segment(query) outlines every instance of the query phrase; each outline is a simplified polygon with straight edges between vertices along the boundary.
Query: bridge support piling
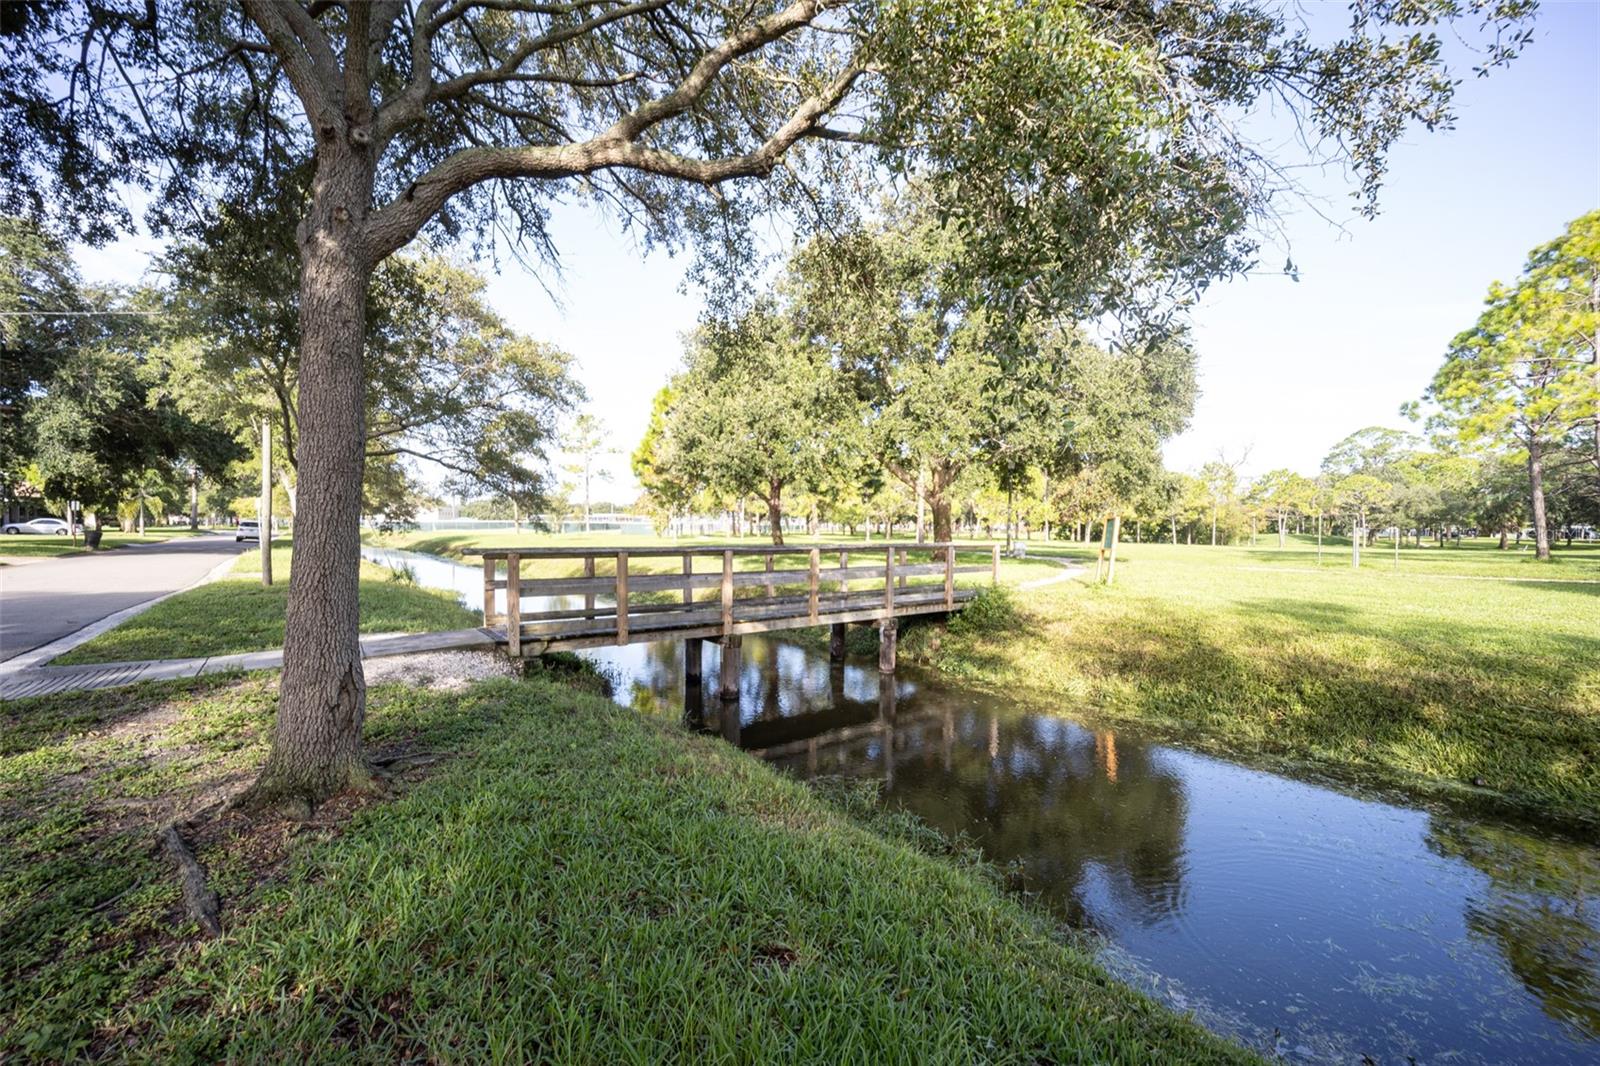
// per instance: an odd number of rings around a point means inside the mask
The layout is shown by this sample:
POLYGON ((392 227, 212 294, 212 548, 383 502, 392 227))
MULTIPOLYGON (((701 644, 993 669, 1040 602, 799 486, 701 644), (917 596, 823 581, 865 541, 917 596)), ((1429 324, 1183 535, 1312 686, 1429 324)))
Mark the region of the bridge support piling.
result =
POLYGON ((894 673, 896 668, 897 622, 893 619, 885 619, 879 623, 880 636, 879 659, 879 668, 881 673, 890 674, 894 673))
POLYGON ((830 660, 836 662, 842 661, 845 657, 846 639, 847 626, 841 622, 830 625, 829 652, 830 660))
POLYGON ((698 638, 690 638, 684 641, 684 671, 686 684, 690 687, 698 688, 702 681, 702 653, 703 641, 698 638))
POLYGON ((742 638, 738 636, 729 636, 721 639, 722 652, 720 668, 720 697, 726 701, 739 699, 740 657, 742 638))

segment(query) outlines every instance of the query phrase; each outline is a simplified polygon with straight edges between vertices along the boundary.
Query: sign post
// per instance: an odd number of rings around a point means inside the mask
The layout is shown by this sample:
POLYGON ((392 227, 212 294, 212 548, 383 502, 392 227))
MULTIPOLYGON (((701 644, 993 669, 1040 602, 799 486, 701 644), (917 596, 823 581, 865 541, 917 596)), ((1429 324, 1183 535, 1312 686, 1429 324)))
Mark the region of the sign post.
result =
POLYGON ((1096 582, 1103 580, 1108 585, 1114 582, 1116 551, 1120 535, 1120 517, 1114 514, 1106 516, 1104 520, 1102 544, 1098 553, 1096 582))

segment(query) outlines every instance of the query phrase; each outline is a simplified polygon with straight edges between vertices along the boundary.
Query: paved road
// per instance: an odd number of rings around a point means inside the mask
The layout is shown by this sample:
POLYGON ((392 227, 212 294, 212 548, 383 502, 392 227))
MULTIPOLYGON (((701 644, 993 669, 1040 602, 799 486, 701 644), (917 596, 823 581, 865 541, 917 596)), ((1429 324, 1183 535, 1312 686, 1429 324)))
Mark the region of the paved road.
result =
POLYGON ((236 543, 231 534, 178 538, 158 545, 127 547, 92 555, 64 557, 0 567, 0 661, 9 660, 73 632, 114 613, 192 584, 230 557, 257 545, 236 543))

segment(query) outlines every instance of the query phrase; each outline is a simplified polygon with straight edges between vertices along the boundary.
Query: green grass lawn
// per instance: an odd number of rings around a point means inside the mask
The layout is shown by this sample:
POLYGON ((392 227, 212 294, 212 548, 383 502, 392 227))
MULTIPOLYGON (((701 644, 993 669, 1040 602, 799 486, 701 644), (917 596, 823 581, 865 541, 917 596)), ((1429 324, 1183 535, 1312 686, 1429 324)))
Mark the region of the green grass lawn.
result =
MULTIPOLYGON (((273 551, 274 586, 261 586, 259 552, 249 552, 239 558, 230 577, 177 594, 54 660, 55 665, 194 657, 281 648, 292 548, 275 544, 273 551)), ((362 633, 421 632, 467 628, 481 624, 480 615, 461 606, 453 594, 421 588, 395 579, 392 571, 363 562, 360 585, 360 626, 362 633)))
POLYGON ((1452 788, 1476 781, 1514 803, 1565 816, 1591 818, 1600 807, 1600 550, 1560 551, 1551 565, 1494 549, 1489 541, 1459 549, 1406 549, 1396 570, 1384 553, 1366 552, 1361 570, 1349 567, 1348 544, 1331 547, 1318 569, 1313 547, 1301 540, 1280 551, 1274 536, 1253 549, 1123 543, 1114 587, 1074 581, 1018 595, 1019 621, 999 630, 920 635, 902 642, 902 654, 919 655, 952 674, 1035 701, 1048 701, 1069 715, 1135 723, 1225 753, 1362 770, 1405 784, 1452 788))
POLYGON ((999 890, 992 875, 910 824, 831 802, 736 750, 551 681, 485 682, 458 693, 380 684, 369 692, 368 739, 379 752, 426 751, 443 761, 401 775, 390 801, 335 800, 307 824, 227 820, 190 835, 224 902, 222 938, 197 943, 181 916, 176 880, 151 843, 158 824, 245 780, 264 755, 277 678, 258 674, 17 701, 0 710, 0 1054, 5 1061, 129 1058, 160 1061, 965 1062, 1224 1062, 1251 1058, 1109 979, 1072 940, 999 890))
MULTIPOLYGON (((87 553, 81 534, 77 539, 62 536, 13 535, 0 537, 0 565, 8 558, 29 558, 52 557, 87 553)), ((158 543, 175 538, 207 534, 209 529, 193 531, 185 527, 148 528, 143 535, 112 530, 107 530, 103 535, 100 552, 129 545, 158 543)))

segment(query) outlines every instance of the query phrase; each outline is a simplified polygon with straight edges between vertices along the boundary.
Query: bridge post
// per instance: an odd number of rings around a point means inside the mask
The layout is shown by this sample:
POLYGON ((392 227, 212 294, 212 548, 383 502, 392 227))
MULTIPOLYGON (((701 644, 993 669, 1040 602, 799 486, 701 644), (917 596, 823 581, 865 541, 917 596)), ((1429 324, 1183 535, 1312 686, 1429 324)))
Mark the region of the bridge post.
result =
POLYGON ((830 626, 829 650, 830 660, 836 662, 842 661, 845 657, 847 625, 843 623, 835 623, 830 626))
POLYGON ((495 609, 496 593, 495 583, 498 566, 497 560, 490 556, 483 556, 483 623, 485 627, 491 627, 498 619, 498 615, 495 609))
POLYGON ((685 682, 687 687, 697 689, 701 686, 702 676, 702 659, 703 641, 699 638, 690 638, 684 641, 685 682))
POLYGON ((724 701, 736 701, 739 696, 740 655, 742 639, 739 635, 723 637, 720 642, 722 647, 719 694, 724 701))
POLYGON ((895 672, 896 666, 897 622, 893 617, 883 619, 879 624, 880 635, 879 664, 880 673, 891 674, 895 672))
POLYGON ((628 643, 629 625, 629 592, 628 587, 629 569, 628 552, 621 551, 616 554, 616 574, 614 583, 616 604, 616 644, 620 646, 628 643))
POLYGON ((521 560, 519 554, 511 553, 507 555, 506 568, 506 621, 508 644, 508 654, 514 658, 521 658, 521 560))

